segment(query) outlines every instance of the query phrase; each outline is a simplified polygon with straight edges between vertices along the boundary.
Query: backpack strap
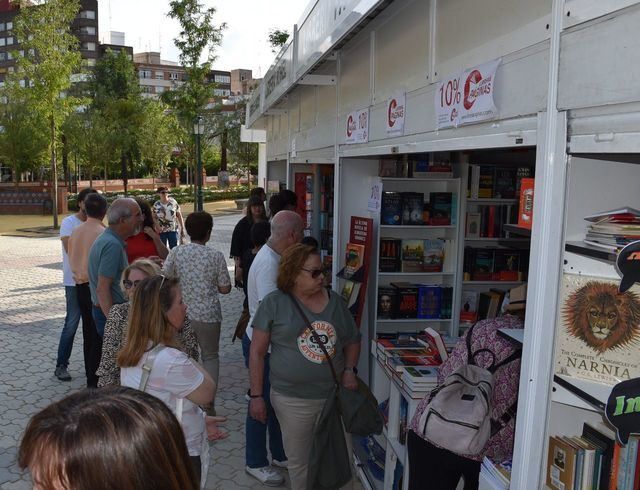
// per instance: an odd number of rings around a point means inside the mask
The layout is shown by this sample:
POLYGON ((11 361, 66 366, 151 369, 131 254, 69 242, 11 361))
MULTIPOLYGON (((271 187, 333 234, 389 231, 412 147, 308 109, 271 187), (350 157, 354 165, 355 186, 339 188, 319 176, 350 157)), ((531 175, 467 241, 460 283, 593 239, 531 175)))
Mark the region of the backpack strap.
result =
POLYGON ((513 403, 497 420, 491 419, 491 436, 493 436, 499 432, 508 425, 511 419, 515 419, 517 411, 518 398, 516 396, 516 400, 513 403))
POLYGON ((147 383, 158 353, 163 350, 165 346, 161 344, 157 344, 150 352, 147 358, 142 367, 142 374, 140 382, 138 389, 144 392, 146 389, 147 383))
POLYGON ((517 349, 511 354, 506 358, 493 366, 487 369, 493 374, 501 367, 511 362, 521 358, 522 354, 522 350, 521 349, 517 349))
POLYGON ((495 355, 490 349, 484 348, 473 351, 471 346, 473 329, 475 326, 475 324, 469 328, 466 335, 467 357, 467 364, 472 365, 477 365, 475 359, 476 356, 481 353, 486 353, 490 354, 492 358, 491 365, 488 370, 493 373, 492 369, 494 368, 495 362, 495 355))

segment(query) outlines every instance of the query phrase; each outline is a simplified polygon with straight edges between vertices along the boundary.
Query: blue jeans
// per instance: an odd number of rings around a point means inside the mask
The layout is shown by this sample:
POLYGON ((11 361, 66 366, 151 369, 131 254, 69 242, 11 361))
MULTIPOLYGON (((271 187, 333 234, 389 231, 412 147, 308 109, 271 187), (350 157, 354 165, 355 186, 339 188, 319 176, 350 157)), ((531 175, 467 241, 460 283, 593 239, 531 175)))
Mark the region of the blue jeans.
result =
POLYGON ((163 243, 163 244, 167 245, 169 249, 171 249, 177 246, 178 242, 177 237, 178 239, 178 235, 176 231, 172 231, 170 232, 164 232, 160 233, 160 238, 163 243))
POLYGON ((56 367, 68 367, 69 360, 72 350, 74 339, 81 316, 81 312, 78 300, 76 286, 65 286, 66 310, 66 314, 63 328, 61 334, 59 343, 56 367))
MULTIPOLYGON (((261 468, 269 465, 266 446, 267 428, 269 433, 269 448, 273 459, 280 461, 287 461, 283 445, 280 426, 270 402, 269 359, 270 355, 266 353, 265 360, 263 386, 263 396, 265 401, 267 412, 267 423, 264 424, 252 418, 249 414, 249 410, 247 407, 246 428, 246 446, 245 453, 246 465, 251 468, 261 468)), ((246 365, 248 369, 249 356, 251 341, 245 333, 242 340, 242 347, 246 365)))
POLYGON ((102 310, 99 306, 93 305, 92 314, 96 329, 100 338, 102 339, 104 335, 104 330, 106 323, 106 317, 102 310))

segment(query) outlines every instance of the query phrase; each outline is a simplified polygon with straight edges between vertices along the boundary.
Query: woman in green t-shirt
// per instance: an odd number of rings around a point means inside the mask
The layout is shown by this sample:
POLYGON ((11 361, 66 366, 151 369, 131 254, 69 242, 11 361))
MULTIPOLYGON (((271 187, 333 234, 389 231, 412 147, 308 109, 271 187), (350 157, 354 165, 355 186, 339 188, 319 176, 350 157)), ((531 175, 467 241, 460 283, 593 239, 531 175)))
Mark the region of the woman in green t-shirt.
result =
POLYGON ((360 351, 360 334, 344 301, 340 296, 324 287, 324 272, 317 248, 297 243, 285 251, 280 261, 277 282, 278 288, 262 300, 253 320, 253 334, 250 358, 250 373, 251 389, 250 415, 265 424, 267 418, 265 404, 262 394, 264 357, 270 346, 271 350, 270 364, 271 402, 281 426, 285 451, 288 457, 288 470, 293 490, 306 489, 308 462, 314 428, 325 402, 334 384, 333 377, 322 350, 294 304, 291 295, 298 302, 329 354, 344 387, 353 390, 357 388, 356 367, 360 351))

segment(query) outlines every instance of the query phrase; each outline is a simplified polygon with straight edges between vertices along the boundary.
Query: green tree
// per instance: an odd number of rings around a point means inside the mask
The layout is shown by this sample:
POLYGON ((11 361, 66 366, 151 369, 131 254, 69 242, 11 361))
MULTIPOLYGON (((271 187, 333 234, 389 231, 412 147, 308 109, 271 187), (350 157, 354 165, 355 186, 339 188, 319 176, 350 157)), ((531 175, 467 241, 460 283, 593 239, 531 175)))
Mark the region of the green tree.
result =
POLYGON ((174 111, 183 129, 179 138, 179 147, 186 161, 192 161, 195 154, 195 142, 193 136, 193 122, 198 115, 202 115, 213 96, 215 84, 208 80, 212 63, 215 59, 215 50, 220 44, 226 24, 216 26, 212 20, 216 9, 212 7, 206 8, 199 0, 171 0, 170 4, 169 17, 179 22, 181 30, 174 42, 180 52, 179 59, 186 72, 186 79, 184 83, 169 91, 165 91, 161 97, 174 111))
POLYGON ((90 110, 99 110, 113 139, 112 144, 113 151, 119 156, 121 177, 123 181, 125 195, 128 190, 128 175, 134 172, 134 161, 140 156, 139 142, 140 134, 145 118, 145 109, 144 104, 135 70, 135 66, 124 51, 116 53, 110 50, 96 63, 91 90, 93 97, 93 103, 90 110))
POLYGON ((42 120, 36 117, 29 104, 29 95, 26 89, 14 83, 9 83, 2 89, 2 95, 5 103, 0 104, 0 124, 2 128, 0 135, 0 159, 12 170, 14 182, 17 188, 20 173, 26 171, 32 171, 47 161, 48 137, 47 125, 42 120))
POLYGON ((14 22, 14 32, 22 51, 16 54, 16 71, 8 77, 16 81, 25 80, 29 90, 30 106, 38 118, 46 122, 49 135, 49 145, 53 194, 53 226, 58 229, 58 182, 57 153, 60 137, 60 128, 66 118, 81 102, 78 98, 65 94, 71 85, 72 74, 79 71, 81 58, 78 48, 78 40, 70 31, 72 23, 80 8, 79 0, 50 0, 31 8, 31 3, 21 2, 21 9, 14 22))
POLYGON ((142 125, 139 137, 139 146, 141 158, 146 163, 148 167, 154 175, 165 174, 173 152, 179 142, 179 133, 180 129, 177 119, 173 114, 169 112, 167 106, 162 102, 154 100, 147 100, 144 105, 144 124, 142 125))
POLYGON ((278 53, 288 40, 290 36, 289 32, 285 30, 281 30, 276 28, 271 28, 268 34, 268 40, 271 50, 274 54, 278 53))

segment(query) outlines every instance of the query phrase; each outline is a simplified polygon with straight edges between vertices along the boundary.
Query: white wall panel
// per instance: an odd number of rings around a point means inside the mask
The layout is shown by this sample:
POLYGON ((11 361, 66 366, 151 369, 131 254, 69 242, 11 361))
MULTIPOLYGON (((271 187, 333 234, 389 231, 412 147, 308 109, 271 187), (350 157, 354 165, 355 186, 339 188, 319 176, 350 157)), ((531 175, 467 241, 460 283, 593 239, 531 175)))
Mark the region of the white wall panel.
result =
POLYGON ((341 53, 341 75, 338 81, 340 85, 340 106, 339 110, 340 114, 345 114, 353 110, 360 109, 366 107, 370 104, 371 97, 370 84, 370 39, 368 33, 371 32, 367 29, 355 38, 352 45, 345 48, 341 53))
POLYGON ((473 0, 447 0, 437 2, 436 71, 438 77, 447 75, 535 44, 549 37, 548 25, 551 11, 552 0, 484 0, 480 2, 473 0))
POLYGON ((316 125, 317 111, 317 90, 315 86, 300 86, 297 90, 299 95, 298 100, 299 100, 300 116, 300 131, 304 131, 314 127, 316 125))
POLYGON ((381 102, 387 99, 396 90, 407 92, 415 90, 427 84, 427 80, 429 68, 428 62, 429 50, 429 2, 422 0, 413 0, 409 1, 396 1, 393 9, 388 9, 391 13, 384 17, 382 22, 375 25, 375 93, 374 102, 381 102))
POLYGON ((640 78, 640 38, 637 33, 640 22, 640 8, 636 5, 611 16, 602 18, 568 31, 561 38, 558 104, 561 110, 640 101, 640 90, 636 81, 640 78))

